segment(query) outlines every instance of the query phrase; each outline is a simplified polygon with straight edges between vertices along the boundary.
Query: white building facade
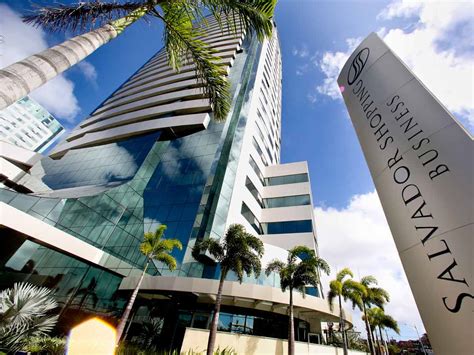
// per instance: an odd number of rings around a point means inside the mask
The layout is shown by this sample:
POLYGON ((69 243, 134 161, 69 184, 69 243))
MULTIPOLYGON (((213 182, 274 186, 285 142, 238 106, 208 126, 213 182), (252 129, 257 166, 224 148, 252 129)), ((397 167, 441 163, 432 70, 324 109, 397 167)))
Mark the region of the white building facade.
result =
POLYGON ((44 151, 64 133, 64 128, 48 111, 28 96, 0 111, 0 140, 40 153, 44 151))

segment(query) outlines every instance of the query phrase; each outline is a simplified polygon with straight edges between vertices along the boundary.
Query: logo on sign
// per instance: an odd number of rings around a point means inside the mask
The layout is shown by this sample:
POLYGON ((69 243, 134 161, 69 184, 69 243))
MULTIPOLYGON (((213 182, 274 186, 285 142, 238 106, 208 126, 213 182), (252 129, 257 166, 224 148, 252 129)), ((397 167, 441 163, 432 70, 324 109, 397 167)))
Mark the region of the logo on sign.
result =
POLYGON ((370 51, 367 47, 359 51, 357 55, 354 58, 349 69, 348 74, 347 81, 349 85, 351 85, 357 80, 361 73, 368 59, 370 51))

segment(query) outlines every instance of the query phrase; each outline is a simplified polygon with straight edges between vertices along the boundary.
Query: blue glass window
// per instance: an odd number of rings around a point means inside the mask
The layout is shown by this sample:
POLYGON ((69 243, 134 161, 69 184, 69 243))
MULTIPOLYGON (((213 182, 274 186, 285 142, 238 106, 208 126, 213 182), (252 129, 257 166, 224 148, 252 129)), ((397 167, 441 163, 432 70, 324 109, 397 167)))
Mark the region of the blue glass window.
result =
POLYGON ((262 208, 264 207, 262 199, 257 189, 250 179, 247 176, 246 181, 246 186, 250 192, 251 193, 262 208))
POLYGON ((298 174, 282 176, 266 178, 265 180, 266 184, 270 186, 277 185, 290 184, 303 182, 307 182, 309 181, 307 173, 301 173, 303 174, 298 174))
POLYGON ((246 220, 251 224, 254 229, 258 234, 262 234, 262 229, 260 223, 245 203, 242 203, 241 213, 246 220))
POLYGON ((278 222, 266 223, 262 223, 262 226, 264 234, 278 234, 295 233, 299 233, 312 232, 312 220, 300 220, 298 221, 278 222))
POLYGON ((253 169, 256 174, 259 178, 262 183, 263 186, 265 181, 263 175, 260 170, 258 166, 252 156, 250 156, 249 159, 249 163, 250 165, 253 169))
POLYGON ((305 287, 305 292, 308 296, 309 295, 316 297, 320 297, 319 290, 316 288, 312 286, 307 286, 309 287, 305 287))
POLYGON ((268 166, 268 163, 257 141, 253 137, 253 145, 257 151, 262 161, 265 166, 268 166))
POLYGON ((293 206, 308 205, 312 204, 311 203, 310 195, 297 195, 295 196, 287 196, 283 197, 271 198, 264 199, 264 202, 265 208, 273 208, 293 206))

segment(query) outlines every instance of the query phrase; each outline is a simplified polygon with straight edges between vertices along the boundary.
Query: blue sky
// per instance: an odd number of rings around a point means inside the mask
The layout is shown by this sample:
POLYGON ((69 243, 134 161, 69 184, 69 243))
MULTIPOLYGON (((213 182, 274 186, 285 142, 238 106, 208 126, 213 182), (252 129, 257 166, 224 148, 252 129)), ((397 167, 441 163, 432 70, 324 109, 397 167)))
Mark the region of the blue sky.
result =
MULTIPOLYGON (((310 170, 321 253, 335 268, 352 267, 359 275, 374 274, 383 286, 391 292, 393 301, 387 310, 403 323, 411 324, 402 326, 402 338, 414 337, 413 323, 424 329, 419 316, 354 130, 335 85, 335 80, 340 68, 353 48, 371 32, 376 31, 467 128, 472 132, 474 127, 473 109, 474 105, 472 84, 474 56, 473 37, 473 9, 469 2, 434 3, 398 1, 340 1, 280 0, 275 13, 283 56, 282 162, 308 160, 310 170)), ((162 46, 162 26, 156 19, 149 24, 139 21, 117 38, 91 55, 83 64, 70 70, 54 83, 39 90, 34 96, 70 129, 104 100, 162 46)), ((2 1, 8 5, 1 7, 3 25, 0 29, 5 38, 0 50, 1 67, 63 40, 65 35, 48 35, 40 29, 31 30, 18 22, 18 13, 24 13, 30 5, 30 1, 2 1)), ((49 4, 53 2, 44 0, 36 3, 49 4)))

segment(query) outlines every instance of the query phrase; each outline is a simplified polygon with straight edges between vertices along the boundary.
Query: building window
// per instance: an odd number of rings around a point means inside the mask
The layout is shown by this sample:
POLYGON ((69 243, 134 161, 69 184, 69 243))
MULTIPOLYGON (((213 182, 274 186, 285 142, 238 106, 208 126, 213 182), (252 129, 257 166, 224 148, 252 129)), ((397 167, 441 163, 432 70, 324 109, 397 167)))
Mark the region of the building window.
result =
POLYGON ((250 192, 254 197, 259 204, 261 208, 264 208, 263 201, 257 189, 250 179, 247 176, 246 181, 246 186, 250 192))
POLYGON ((242 216, 246 219, 258 234, 262 234, 262 229, 260 223, 245 203, 242 203, 241 212, 242 216))
POLYGON ((265 166, 268 166, 268 164, 267 160, 264 155, 263 152, 260 147, 257 141, 253 137, 253 145, 256 150, 258 153, 262 161, 265 166))
POLYGON ((260 180, 263 186, 264 184, 265 186, 264 182, 265 180, 262 173, 257 164, 251 155, 249 158, 249 163, 260 180))
POLYGON ((277 222, 267 223, 262 223, 263 234, 280 234, 299 233, 303 233, 312 232, 312 220, 300 220, 298 221, 277 222))
POLYGON ((318 288, 311 286, 306 286, 305 289, 305 294, 310 295, 316 297, 320 297, 320 294, 318 288))
POLYGON ((287 196, 283 197, 271 198, 264 199, 264 204, 265 208, 272 208, 285 207, 294 206, 309 205, 311 204, 310 195, 297 195, 295 196, 287 196))
POLYGON ((296 183, 307 182, 309 181, 307 173, 301 173, 303 174, 288 175, 284 176, 280 176, 267 178, 265 179, 266 185, 271 186, 276 185, 291 184, 296 183))

